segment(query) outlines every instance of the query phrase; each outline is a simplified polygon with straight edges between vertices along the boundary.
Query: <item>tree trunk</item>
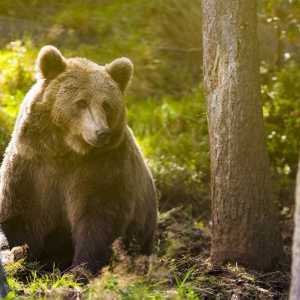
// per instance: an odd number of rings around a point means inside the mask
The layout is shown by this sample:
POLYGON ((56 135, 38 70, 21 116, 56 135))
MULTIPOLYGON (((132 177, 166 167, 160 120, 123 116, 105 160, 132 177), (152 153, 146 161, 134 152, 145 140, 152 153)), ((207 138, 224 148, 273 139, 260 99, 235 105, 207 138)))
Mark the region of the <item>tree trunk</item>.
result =
POLYGON ((290 300, 299 300, 300 298, 300 161, 299 159, 296 187, 296 208, 294 218, 295 229, 294 230, 293 246, 292 269, 292 278, 290 294, 290 300))
POLYGON ((210 144, 211 172, 212 222, 213 223, 211 256, 213 264, 222 264, 228 262, 238 263, 257 269, 271 269, 277 262, 282 253, 282 245, 275 205, 272 195, 267 152, 265 144, 262 111, 260 100, 259 65, 256 26, 256 0, 203 0, 204 79, 207 95, 210 144))

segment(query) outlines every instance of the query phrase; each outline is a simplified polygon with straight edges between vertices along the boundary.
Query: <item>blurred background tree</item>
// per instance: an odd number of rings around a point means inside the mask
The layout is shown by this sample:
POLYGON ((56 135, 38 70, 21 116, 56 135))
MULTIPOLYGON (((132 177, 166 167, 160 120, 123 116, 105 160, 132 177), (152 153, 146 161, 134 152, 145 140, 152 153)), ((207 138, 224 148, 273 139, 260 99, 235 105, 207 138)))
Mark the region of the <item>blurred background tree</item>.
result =
MULTIPOLYGON (((54 44, 67 56, 85 56, 101 64, 107 63, 119 56, 129 56, 135 63, 135 76, 127 98, 130 124, 135 132, 143 149, 148 157, 161 193, 161 208, 166 209, 179 204, 191 205, 195 214, 208 212, 208 184, 209 172, 207 124, 206 108, 202 89, 202 54, 200 0, 150 0, 118 0, 114 1, 102 0, 59 0, 48 1, 28 0, 1 0, 0 5, 0 146, 2 152, 6 144, 21 101, 34 80, 34 62, 38 49, 44 44, 54 44)), ((261 0, 259 8, 259 32, 261 60, 261 72, 264 113, 272 172, 281 206, 288 206, 293 200, 293 191, 299 147, 300 107, 300 0, 261 0)))

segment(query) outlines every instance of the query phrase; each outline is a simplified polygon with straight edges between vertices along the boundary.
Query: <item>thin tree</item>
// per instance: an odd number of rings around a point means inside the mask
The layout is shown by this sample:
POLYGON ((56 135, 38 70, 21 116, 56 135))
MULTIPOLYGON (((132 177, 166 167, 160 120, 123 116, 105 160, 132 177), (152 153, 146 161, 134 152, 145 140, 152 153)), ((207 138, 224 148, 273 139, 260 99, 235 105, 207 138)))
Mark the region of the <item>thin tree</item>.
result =
POLYGON ((299 159, 298 170, 296 185, 296 206, 294 218, 295 229, 294 230, 293 244, 292 269, 292 278, 290 294, 290 300, 299 300, 300 298, 300 161, 299 159))
POLYGON ((203 0, 203 36, 204 58, 204 79, 207 95, 209 132, 210 140, 211 177, 212 217, 212 244, 211 253, 212 263, 221 264, 228 262, 234 262, 258 269, 271 269, 277 262, 282 253, 282 244, 270 180, 268 157, 265 144, 262 111, 260 100, 259 67, 257 33, 256 0, 203 0))

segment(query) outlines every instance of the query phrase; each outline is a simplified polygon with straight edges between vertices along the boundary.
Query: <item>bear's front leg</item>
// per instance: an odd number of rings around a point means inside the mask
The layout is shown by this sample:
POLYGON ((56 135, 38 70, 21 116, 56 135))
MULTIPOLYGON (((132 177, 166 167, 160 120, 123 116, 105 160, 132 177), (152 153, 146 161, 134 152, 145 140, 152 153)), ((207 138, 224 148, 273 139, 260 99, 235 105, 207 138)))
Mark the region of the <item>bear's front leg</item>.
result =
POLYGON ((109 263, 112 251, 111 247, 113 242, 117 237, 115 230, 116 226, 113 221, 108 219, 106 216, 94 214, 95 215, 87 214, 73 225, 73 239, 75 248, 75 252, 73 260, 72 267, 75 268, 79 266, 83 266, 87 269, 94 275, 105 265, 109 263))
POLYGON ((33 175, 35 166, 32 161, 14 152, 14 149, 11 144, 6 151, 6 153, 0 169, 0 223, 1 229, 8 243, 10 248, 26 244, 30 247, 29 256, 36 259, 39 255, 43 246, 44 231, 44 227, 39 225, 38 221, 41 214, 39 207, 35 201, 35 192, 33 175))
POLYGON ((17 216, 9 219, 1 224, 1 228, 4 233, 6 240, 7 238, 8 246, 11 248, 27 245, 28 249, 27 252, 29 260, 33 260, 38 259, 42 251, 44 244, 44 238, 41 231, 38 231, 36 227, 39 227, 33 225, 31 220, 23 220, 23 216, 17 216))

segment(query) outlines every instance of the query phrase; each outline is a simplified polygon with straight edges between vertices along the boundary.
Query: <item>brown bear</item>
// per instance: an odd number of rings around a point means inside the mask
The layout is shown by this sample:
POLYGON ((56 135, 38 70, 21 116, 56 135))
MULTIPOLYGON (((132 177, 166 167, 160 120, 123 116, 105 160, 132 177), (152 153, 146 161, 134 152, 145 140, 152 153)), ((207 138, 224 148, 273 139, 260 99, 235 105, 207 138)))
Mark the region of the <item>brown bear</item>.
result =
POLYGON ((22 104, 9 145, 6 150, 0 173, 0 223, 10 247, 28 244, 30 257, 38 260, 46 256, 51 262, 62 256, 70 261, 72 268, 83 264, 94 274, 104 265, 108 263, 111 253, 111 245, 116 238, 123 237, 126 246, 134 239, 138 243, 143 254, 149 255, 152 250, 154 233, 157 220, 156 192, 153 180, 144 158, 126 121, 126 111, 123 94, 132 76, 134 66, 128 58, 120 58, 104 66, 99 65, 84 58, 65 58, 58 49, 52 46, 45 46, 40 51, 37 61, 37 82, 27 94, 22 104))

